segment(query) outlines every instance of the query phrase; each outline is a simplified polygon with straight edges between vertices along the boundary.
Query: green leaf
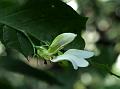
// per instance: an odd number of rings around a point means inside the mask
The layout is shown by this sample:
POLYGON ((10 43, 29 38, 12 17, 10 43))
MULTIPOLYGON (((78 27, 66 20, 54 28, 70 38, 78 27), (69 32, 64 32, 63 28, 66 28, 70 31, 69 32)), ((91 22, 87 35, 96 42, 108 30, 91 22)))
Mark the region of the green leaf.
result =
POLYGON ((10 46, 10 48, 14 48, 18 50, 20 49, 20 44, 19 44, 16 32, 17 31, 13 29, 8 27, 9 26, 4 26, 3 33, 3 41, 5 45, 5 46, 9 48, 10 46))
POLYGON ((29 40, 28 39, 23 33, 19 32, 14 29, 7 26, 4 26, 3 33, 3 41, 7 48, 11 48, 16 49, 21 52, 27 57, 29 55, 33 55, 33 47, 29 40))
POLYGON ((118 55, 117 54, 115 51, 113 46, 99 45, 98 45, 100 52, 101 52, 99 56, 92 58, 92 61, 95 62, 107 65, 110 67, 112 67, 113 64, 116 60, 118 55))
POLYGON ((7 52, 8 56, 4 56, 0 57, 0 68, 10 71, 17 73, 19 73, 25 75, 30 76, 35 78, 46 82, 50 84, 56 84, 61 85, 62 83, 53 76, 55 75, 52 75, 52 74, 42 70, 34 68, 30 66, 24 62, 19 58, 18 57, 19 55, 13 51, 7 49, 7 52), (14 57, 15 54, 17 57, 17 58, 14 57), (14 55, 10 55, 13 54, 14 54, 14 55))
POLYGON ((12 87, 14 86, 12 85, 11 84, 6 78, 5 78, 0 78, 0 89, 16 89, 12 87))
POLYGON ((3 24, 0 23, 0 42, 3 38, 3 24))
POLYGON ((110 73, 111 75, 111 69, 117 58, 118 54, 115 52, 114 47, 115 46, 107 45, 98 44, 97 46, 99 47, 100 52, 101 52, 99 56, 94 57, 90 60, 91 64, 91 68, 93 68, 100 74, 105 77, 106 75, 106 74, 110 73))
POLYGON ((73 87, 75 83, 78 79, 79 75, 79 71, 74 71, 72 68, 65 70, 62 69, 62 71, 59 67, 56 72, 56 70, 51 71, 53 72, 57 75, 55 76, 60 79, 64 84, 65 85, 60 88, 63 89, 73 89, 73 87), (71 76, 72 73, 72 78, 71 76))
MULTIPOLYGON (((21 4, 4 0, 3 0, 1 1, 0 2, 0 6, 4 3, 5 5, 8 1, 9 2, 6 6, 2 7, 0 7, 0 13, 1 13, 0 18, 0 22, 6 24, 11 27, 16 29, 17 30, 24 31, 28 33, 36 38, 40 40, 49 41, 50 41, 54 38, 61 33, 69 32, 73 32, 79 35, 81 34, 81 30, 85 28, 85 26, 87 19, 86 17, 81 16, 76 12, 69 6, 62 2, 63 1, 57 0, 29 0, 27 1, 25 0, 25 2, 21 4), (11 3, 13 4, 8 4, 11 3), (15 7, 16 5, 16 9, 15 7)), ((81 44, 76 48, 84 48, 84 42, 80 36, 77 42, 77 43, 81 44)), ((13 0, 16 1, 17 3, 17 0, 13 0)))
POLYGON ((23 54, 27 56, 29 55, 33 55, 34 54, 34 50, 33 46, 28 39, 23 33, 19 32, 17 32, 18 40, 23 54))

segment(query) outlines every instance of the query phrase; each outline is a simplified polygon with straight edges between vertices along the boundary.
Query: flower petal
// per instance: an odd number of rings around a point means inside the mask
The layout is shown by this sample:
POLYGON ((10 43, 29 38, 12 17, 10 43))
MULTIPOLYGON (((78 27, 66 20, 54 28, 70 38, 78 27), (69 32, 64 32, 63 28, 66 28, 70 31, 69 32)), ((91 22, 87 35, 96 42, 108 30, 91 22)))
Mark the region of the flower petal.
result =
MULTIPOLYGON (((85 59, 77 57, 78 56, 70 55, 69 53, 69 59, 67 60, 72 61, 78 66, 81 67, 87 67, 89 64, 85 59)), ((64 55, 66 55, 65 53, 64 55)), ((68 55, 68 54, 67 53, 67 55, 68 55)))
POLYGON ((53 54, 57 52, 59 50, 60 50, 66 45, 73 41, 77 35, 73 33, 64 33, 59 35, 53 40, 53 41, 48 50, 49 53, 53 54))
POLYGON ((77 58, 73 60, 76 62, 77 66, 82 67, 87 67, 89 64, 87 60, 86 62, 86 60, 82 58, 79 58, 75 57, 77 58))
POLYGON ((63 54, 70 54, 76 56, 80 58, 89 58, 93 56, 94 54, 94 52, 87 51, 83 50, 71 49, 70 49, 63 54))
POLYGON ((74 68, 74 69, 78 69, 78 67, 76 63, 77 62, 73 60, 74 56, 67 54, 68 55, 63 54, 63 55, 58 56, 54 59, 50 60, 53 62, 58 62, 64 60, 70 61, 72 64, 74 68))

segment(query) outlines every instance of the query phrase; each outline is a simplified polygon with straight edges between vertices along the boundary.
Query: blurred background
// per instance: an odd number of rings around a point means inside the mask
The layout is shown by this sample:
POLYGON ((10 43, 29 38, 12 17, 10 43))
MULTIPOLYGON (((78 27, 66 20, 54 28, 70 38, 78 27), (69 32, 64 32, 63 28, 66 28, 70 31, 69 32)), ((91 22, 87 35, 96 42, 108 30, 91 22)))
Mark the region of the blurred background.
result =
MULTIPOLYGON (((60 69, 49 69, 45 67, 48 67, 52 65, 48 64, 47 66, 45 65, 42 67, 49 71, 53 71, 56 75, 64 84, 64 86, 60 86, 48 84, 45 82, 29 77, 23 75, 10 72, 1 69, 0 72, 0 89, 120 89, 120 77, 119 79, 120 73, 120 0, 63 0, 63 2, 64 2, 70 6, 80 15, 88 17, 88 20, 86 25, 86 29, 82 31, 82 36, 85 41, 85 50, 90 50, 95 52, 95 57, 89 60, 91 64, 89 67, 85 68, 80 68, 76 71, 72 69, 64 69, 66 68, 60 69), (114 76, 115 73, 118 76, 114 76), (106 69, 109 67, 109 70, 106 69), (99 63, 101 64, 96 64, 99 63)), ((31 66, 36 66, 36 62, 35 64, 34 61, 31 61, 31 66)))

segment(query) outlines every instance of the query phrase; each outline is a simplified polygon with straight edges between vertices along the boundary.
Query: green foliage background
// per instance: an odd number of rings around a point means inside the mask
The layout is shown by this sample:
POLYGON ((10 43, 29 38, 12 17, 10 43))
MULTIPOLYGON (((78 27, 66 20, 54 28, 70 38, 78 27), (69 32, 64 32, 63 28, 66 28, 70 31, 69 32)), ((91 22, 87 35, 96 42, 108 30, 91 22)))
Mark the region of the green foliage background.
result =
MULTIPOLYGON (((111 70, 113 65, 116 61, 117 56, 120 52, 120 40, 119 36, 120 20, 120 0, 110 0, 106 1, 102 0, 76 0, 79 8, 75 11, 69 6, 65 3, 73 0, 62 0, 64 1, 56 0, 0 0, 0 41, 4 44, 6 48, 7 56, 0 56, 0 89, 58 89, 114 89, 119 89, 120 85, 119 74, 114 75, 111 70), (36 58, 32 58, 34 51, 34 45, 41 45, 45 41, 51 42, 55 37, 61 33, 68 32, 72 32, 78 34, 77 38, 69 45, 64 50, 71 48, 84 49, 85 45, 85 42, 81 36, 86 31, 90 32, 95 31, 99 34, 99 38, 94 44, 99 51, 98 55, 97 55, 89 60, 91 65, 86 68, 80 68, 76 71, 72 68, 70 63, 68 64, 52 64, 48 62, 48 65, 44 64, 45 61, 39 60, 40 64, 38 65, 36 58), (31 60, 27 62, 27 58, 31 60)), ((92 49, 92 51, 96 51, 92 49)))

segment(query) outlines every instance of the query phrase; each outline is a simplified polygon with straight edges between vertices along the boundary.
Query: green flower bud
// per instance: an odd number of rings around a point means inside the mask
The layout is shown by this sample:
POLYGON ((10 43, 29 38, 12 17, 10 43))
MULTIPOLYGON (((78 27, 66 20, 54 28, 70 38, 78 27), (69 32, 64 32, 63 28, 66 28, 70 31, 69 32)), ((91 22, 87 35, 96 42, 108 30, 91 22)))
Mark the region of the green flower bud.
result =
POLYGON ((51 59, 51 57, 48 52, 48 50, 44 47, 40 46, 37 50, 37 54, 41 57, 47 60, 51 59))

